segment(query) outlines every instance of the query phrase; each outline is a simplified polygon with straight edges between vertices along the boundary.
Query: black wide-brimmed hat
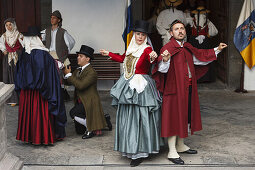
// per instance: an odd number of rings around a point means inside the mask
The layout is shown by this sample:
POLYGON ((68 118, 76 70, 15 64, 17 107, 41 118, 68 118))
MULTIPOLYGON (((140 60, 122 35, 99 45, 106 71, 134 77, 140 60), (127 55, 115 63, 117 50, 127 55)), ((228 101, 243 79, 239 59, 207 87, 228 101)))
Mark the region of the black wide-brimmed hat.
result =
POLYGON ((135 23, 134 28, 133 26, 133 31, 138 32, 149 33, 149 22, 142 20, 137 20, 135 23))
POLYGON ((29 26, 28 28, 28 32, 23 32, 22 34, 25 36, 40 36, 41 34, 39 28, 36 26, 29 26))
POLYGON ((94 49, 88 46, 84 45, 82 45, 79 52, 75 52, 78 54, 83 54, 92 59, 94 59, 93 52, 94 54, 94 49))

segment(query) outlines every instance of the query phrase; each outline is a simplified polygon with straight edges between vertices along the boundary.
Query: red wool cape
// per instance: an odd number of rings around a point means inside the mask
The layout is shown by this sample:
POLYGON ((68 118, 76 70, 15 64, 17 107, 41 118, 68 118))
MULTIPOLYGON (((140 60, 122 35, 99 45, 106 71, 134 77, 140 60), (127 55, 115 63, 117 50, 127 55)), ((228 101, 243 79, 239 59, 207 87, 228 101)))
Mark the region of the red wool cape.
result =
MULTIPOLYGON (((187 62, 189 65, 190 71, 192 75, 192 86, 191 109, 191 135, 196 131, 202 130, 201 118, 199 100, 197 90, 197 79, 198 75, 196 76, 192 54, 199 60, 205 62, 216 60, 216 56, 214 50, 212 49, 207 50, 203 49, 198 49, 194 47, 189 43, 185 42, 182 48, 174 38, 171 38, 169 43, 162 47, 160 54, 167 49, 171 55, 170 67, 167 73, 162 73, 158 72, 158 65, 156 65, 153 71, 153 77, 157 84, 157 88, 163 95, 162 111, 162 115, 161 136, 163 137, 178 136, 182 138, 188 137, 188 106, 189 84, 189 80, 187 62)), ((158 56, 158 61, 162 61, 162 55, 158 56)), ((200 72, 201 75, 204 71, 200 72)))

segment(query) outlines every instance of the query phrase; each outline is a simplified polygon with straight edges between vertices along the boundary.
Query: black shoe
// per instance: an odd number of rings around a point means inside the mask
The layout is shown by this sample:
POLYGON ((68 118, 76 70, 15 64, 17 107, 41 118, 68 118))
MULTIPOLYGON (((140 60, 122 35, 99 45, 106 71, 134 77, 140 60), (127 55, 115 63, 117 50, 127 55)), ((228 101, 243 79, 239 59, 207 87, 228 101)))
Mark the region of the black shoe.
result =
POLYGON ((93 132, 85 132, 83 136, 82 135, 82 139, 87 139, 91 138, 95 136, 95 133, 93 132))
POLYGON ((184 165, 184 161, 179 157, 180 158, 169 158, 167 159, 175 164, 184 165))
POLYGON ((140 158, 136 159, 132 159, 130 163, 130 166, 133 167, 140 165, 143 161, 143 158, 140 158))
POLYGON ((189 149, 189 150, 182 152, 177 152, 179 153, 192 154, 197 154, 198 153, 197 150, 195 150, 189 149))
POLYGON ((107 123, 107 125, 109 129, 109 131, 112 131, 112 124, 110 120, 111 119, 109 114, 106 114, 104 115, 107 123))

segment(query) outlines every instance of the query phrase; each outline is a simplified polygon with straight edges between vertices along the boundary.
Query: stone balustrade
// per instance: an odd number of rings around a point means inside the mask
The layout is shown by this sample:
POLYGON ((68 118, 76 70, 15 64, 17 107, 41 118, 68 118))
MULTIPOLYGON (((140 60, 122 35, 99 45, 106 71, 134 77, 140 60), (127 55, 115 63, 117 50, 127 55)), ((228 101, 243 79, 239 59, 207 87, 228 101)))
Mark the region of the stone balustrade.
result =
POLYGON ((18 170, 22 168, 23 167, 23 163, 19 158, 8 152, 7 147, 7 138, 6 119, 6 115, 5 108, 6 104, 5 103, 7 99, 11 96, 12 92, 14 89, 14 85, 12 84, 5 84, 2 82, 0 82, 0 170, 18 170))

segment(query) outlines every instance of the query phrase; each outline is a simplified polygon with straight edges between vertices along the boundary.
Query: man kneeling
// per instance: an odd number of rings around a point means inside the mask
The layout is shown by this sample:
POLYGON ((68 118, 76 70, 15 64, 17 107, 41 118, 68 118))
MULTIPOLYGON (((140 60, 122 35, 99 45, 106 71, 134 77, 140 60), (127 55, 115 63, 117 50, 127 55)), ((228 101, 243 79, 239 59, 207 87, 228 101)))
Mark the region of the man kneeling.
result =
POLYGON ((96 135, 100 135, 103 133, 100 131, 106 127, 106 118, 109 129, 111 131, 111 126, 109 114, 108 116, 104 116, 99 96, 97 89, 97 73, 90 64, 90 62, 93 58, 94 49, 85 45, 82 45, 80 50, 77 54, 77 62, 80 67, 76 69, 72 74, 70 67, 65 67, 63 71, 65 75, 64 79, 65 84, 73 85, 75 88, 74 98, 75 106, 71 109, 70 114, 75 123, 76 132, 79 134, 84 133, 82 137, 84 139, 90 138, 96 135))

